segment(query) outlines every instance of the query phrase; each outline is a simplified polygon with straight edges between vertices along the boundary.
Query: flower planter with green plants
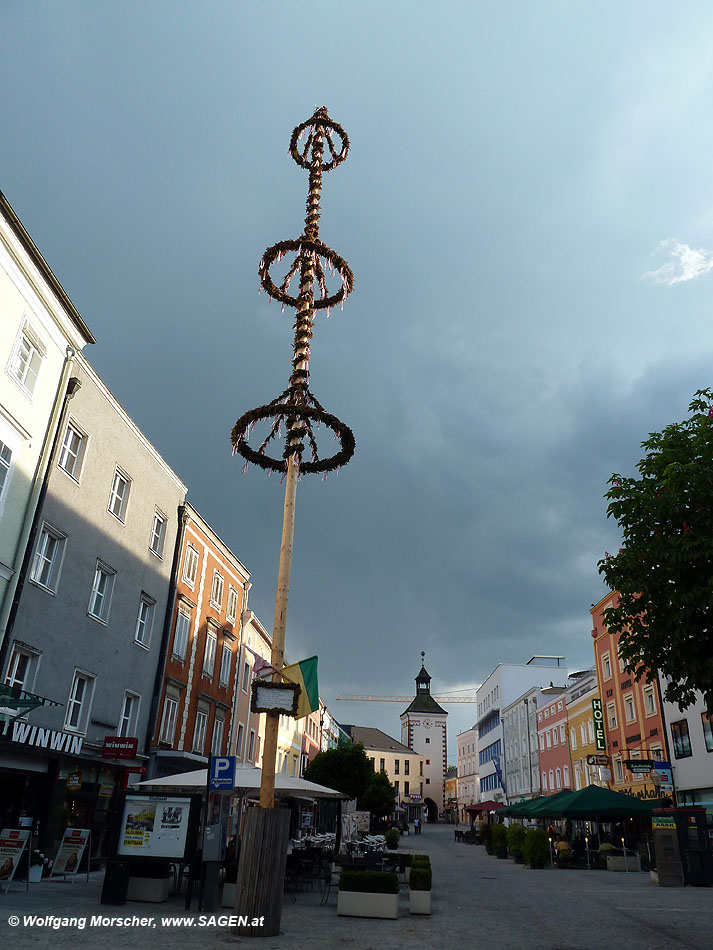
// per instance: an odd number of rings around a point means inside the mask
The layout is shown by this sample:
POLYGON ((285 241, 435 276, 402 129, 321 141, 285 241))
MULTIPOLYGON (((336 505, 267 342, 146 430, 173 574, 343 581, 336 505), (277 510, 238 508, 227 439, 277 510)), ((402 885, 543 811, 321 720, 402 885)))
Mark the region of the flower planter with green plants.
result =
POLYGON ((338 915, 348 916, 396 919, 398 915, 399 885, 397 873, 353 870, 343 870, 340 877, 337 910, 338 915))
POLYGON ((431 914, 431 902, 432 872, 430 867, 418 866, 414 867, 412 866, 409 883, 409 910, 411 914, 417 914, 426 915, 431 914))
POLYGON ((523 850, 523 846, 526 833, 524 826, 518 823, 514 823, 507 829, 507 844, 510 856, 515 862, 520 864, 524 863, 523 850))
POLYGON ((528 867, 535 869, 542 869, 549 865, 551 861, 549 839, 547 834, 542 828, 533 828, 527 830, 523 843, 522 850, 525 863, 528 867))
POLYGON ((507 858, 508 854, 508 849, 507 838, 508 830, 504 824, 498 823, 492 827, 492 852, 499 858, 507 858))

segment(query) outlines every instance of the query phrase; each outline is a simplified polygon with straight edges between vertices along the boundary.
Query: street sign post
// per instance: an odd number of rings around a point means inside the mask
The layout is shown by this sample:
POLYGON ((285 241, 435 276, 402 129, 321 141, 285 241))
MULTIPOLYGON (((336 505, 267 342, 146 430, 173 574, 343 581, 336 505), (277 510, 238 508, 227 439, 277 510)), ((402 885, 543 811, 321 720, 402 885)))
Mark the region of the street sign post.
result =
POLYGON ((229 790, 233 790, 235 786, 237 758, 234 756, 210 756, 209 780, 208 787, 210 791, 229 790))

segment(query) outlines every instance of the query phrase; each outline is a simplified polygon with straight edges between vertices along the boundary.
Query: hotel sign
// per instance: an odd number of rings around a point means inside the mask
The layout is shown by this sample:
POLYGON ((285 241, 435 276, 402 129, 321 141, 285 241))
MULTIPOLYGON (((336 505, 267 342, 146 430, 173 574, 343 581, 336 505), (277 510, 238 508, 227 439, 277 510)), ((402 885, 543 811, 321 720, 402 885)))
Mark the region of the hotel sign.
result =
POLYGON ((598 752, 606 752, 606 739, 604 727, 604 720, 602 703, 601 699, 595 698, 592 702, 595 742, 595 747, 598 752))

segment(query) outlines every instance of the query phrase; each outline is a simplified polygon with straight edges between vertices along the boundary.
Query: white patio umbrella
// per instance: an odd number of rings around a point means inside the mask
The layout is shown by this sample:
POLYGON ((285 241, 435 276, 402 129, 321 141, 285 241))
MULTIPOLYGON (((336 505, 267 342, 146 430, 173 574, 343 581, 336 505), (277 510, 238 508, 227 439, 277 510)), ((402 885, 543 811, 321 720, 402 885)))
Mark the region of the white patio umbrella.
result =
MULTIPOLYGON (((349 796, 338 791, 298 777, 279 772, 275 776, 275 793, 278 798, 290 797, 348 799, 349 796)), ((148 789, 162 787, 188 789, 205 789, 207 781, 207 768, 139 782, 133 787, 142 787, 148 789)), ((261 782, 261 769, 254 767, 237 767, 234 791, 241 797, 247 796, 253 791, 259 790, 261 782)))

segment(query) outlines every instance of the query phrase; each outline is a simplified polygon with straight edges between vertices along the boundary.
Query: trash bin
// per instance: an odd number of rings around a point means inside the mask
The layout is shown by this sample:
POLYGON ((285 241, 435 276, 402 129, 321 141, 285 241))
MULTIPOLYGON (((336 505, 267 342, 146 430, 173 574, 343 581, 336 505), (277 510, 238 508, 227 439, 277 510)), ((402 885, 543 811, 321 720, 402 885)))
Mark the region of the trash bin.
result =
POLYGON ((126 904, 130 873, 128 861, 110 860, 106 868, 101 895, 101 904, 118 906, 126 904))

